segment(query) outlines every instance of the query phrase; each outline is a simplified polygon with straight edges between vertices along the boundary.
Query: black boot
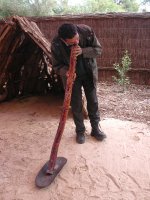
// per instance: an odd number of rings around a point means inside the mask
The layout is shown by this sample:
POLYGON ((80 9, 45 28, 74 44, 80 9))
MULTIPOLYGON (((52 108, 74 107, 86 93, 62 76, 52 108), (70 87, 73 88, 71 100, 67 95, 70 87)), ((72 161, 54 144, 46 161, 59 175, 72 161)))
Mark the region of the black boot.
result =
POLYGON ((84 133, 77 133, 76 138, 76 142, 80 144, 86 143, 85 142, 85 137, 84 133))
POLYGON ((106 135, 103 131, 101 131, 99 127, 95 127, 97 128, 92 128, 91 135, 91 136, 95 137, 95 139, 99 141, 103 141, 107 136, 106 135))

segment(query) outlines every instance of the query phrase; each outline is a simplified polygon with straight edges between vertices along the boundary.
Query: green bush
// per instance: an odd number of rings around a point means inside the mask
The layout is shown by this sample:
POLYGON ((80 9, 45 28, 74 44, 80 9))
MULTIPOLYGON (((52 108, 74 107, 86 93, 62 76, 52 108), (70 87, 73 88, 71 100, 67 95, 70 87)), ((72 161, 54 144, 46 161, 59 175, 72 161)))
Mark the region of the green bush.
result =
POLYGON ((114 81, 119 84, 122 88, 123 92, 126 88, 128 84, 129 86, 130 82, 129 77, 127 77, 127 73, 130 69, 131 64, 132 62, 127 50, 125 50, 124 55, 121 60, 121 65, 117 63, 116 63, 113 65, 115 69, 117 72, 117 77, 115 76, 113 76, 114 81))

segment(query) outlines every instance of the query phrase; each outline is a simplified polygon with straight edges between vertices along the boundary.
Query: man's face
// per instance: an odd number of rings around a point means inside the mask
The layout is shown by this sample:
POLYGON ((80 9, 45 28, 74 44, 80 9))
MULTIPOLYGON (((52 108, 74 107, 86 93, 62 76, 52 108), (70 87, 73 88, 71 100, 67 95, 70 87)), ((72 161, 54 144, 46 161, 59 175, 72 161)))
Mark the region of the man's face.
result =
POLYGON ((77 33, 73 38, 69 39, 62 40, 66 43, 67 46, 78 45, 79 43, 79 34, 77 33))

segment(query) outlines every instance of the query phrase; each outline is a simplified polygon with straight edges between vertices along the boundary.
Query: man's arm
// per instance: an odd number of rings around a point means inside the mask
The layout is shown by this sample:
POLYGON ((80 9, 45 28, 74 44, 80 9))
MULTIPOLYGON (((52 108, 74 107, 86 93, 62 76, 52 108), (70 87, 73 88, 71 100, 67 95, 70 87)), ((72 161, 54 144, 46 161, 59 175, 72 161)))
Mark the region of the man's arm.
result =
POLYGON ((59 54, 59 49, 56 48, 54 44, 52 44, 51 48, 52 62, 52 67, 56 73, 57 74, 61 76, 65 76, 67 71, 68 71, 68 66, 66 66, 64 65, 62 59, 61 61, 61 56, 59 54))
POLYGON ((101 44, 99 42, 94 32, 92 30, 91 32, 93 39, 92 43, 90 47, 82 48, 83 57, 86 58, 94 58, 101 54, 102 50, 101 44))

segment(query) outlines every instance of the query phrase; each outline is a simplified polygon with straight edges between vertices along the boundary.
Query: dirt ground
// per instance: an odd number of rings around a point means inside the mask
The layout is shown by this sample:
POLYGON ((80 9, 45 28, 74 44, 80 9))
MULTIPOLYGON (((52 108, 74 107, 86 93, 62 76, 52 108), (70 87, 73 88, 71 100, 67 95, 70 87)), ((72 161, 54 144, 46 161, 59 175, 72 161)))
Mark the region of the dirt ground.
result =
POLYGON ((38 189, 35 185, 35 178, 38 172, 49 158, 50 152, 59 121, 59 117, 61 112, 62 100, 59 96, 49 96, 31 97, 13 100, 9 102, 0 103, 0 200, 95 200, 150 200, 150 119, 150 86, 140 86, 132 85, 123 93, 119 92, 120 88, 113 84, 100 82, 98 85, 98 96, 101 114, 101 124, 102 128, 107 135, 107 139, 102 142, 98 142, 90 137, 90 127, 89 120, 85 120, 87 131, 86 140, 85 144, 80 145, 75 142, 74 124, 70 112, 69 114, 65 129, 59 149, 58 156, 64 156, 68 160, 66 164, 54 181, 50 186, 44 189, 38 189))
POLYGON ((100 83, 98 86, 98 93, 100 108, 102 118, 109 117, 132 121, 143 122, 149 124, 150 124, 150 86, 134 85, 133 84, 129 85, 129 86, 125 92, 121 92, 122 89, 117 85, 116 84, 104 83, 100 83))

